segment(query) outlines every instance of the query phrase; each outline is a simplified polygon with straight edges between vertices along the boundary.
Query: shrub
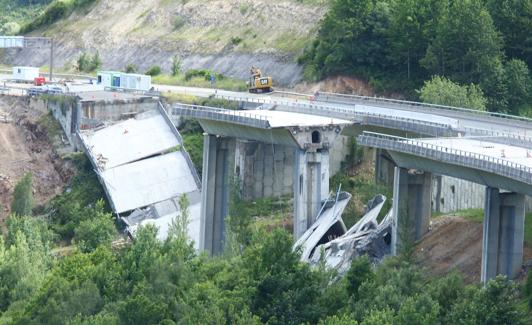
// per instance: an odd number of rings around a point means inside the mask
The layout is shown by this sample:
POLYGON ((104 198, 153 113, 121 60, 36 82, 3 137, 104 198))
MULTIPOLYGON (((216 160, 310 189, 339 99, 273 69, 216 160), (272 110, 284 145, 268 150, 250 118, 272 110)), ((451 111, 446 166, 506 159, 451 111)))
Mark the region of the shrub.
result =
POLYGON ((172 76, 176 76, 180 73, 181 67, 181 60, 176 54, 174 57, 173 55, 171 69, 172 76))
POLYGON ((152 66, 147 70, 145 74, 152 76, 156 76, 160 74, 161 74, 161 70, 160 66, 152 66))
POLYGON ((92 57, 91 55, 84 52, 79 56, 79 57, 77 61, 77 67, 78 71, 83 72, 92 72, 100 68, 102 63, 98 52, 96 52, 92 57))
POLYGON ((236 46, 237 45, 241 43, 242 42, 242 38, 241 38, 237 36, 238 37, 231 37, 230 41, 231 43, 232 44, 236 46))
POLYGON ((33 205, 32 179, 31 173, 27 173, 16 185, 14 191, 13 199, 11 207, 12 213, 17 215, 24 216, 30 216, 32 211, 33 205))
POLYGON ((125 72, 128 73, 135 73, 137 72, 137 68, 134 64, 130 63, 125 67, 125 72))
POLYGON ((174 30, 177 30, 184 26, 185 22, 185 20, 181 15, 180 17, 179 15, 174 18, 173 23, 174 30))

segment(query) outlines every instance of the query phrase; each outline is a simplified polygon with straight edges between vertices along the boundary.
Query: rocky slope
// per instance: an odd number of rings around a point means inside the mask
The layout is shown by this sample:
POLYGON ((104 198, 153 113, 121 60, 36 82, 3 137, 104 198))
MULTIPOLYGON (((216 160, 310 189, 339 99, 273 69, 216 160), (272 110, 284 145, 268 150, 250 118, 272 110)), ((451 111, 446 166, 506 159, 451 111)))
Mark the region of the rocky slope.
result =
MULTIPOLYGON (((310 42, 317 29, 317 25, 326 10, 326 0, 118 0, 100 0, 83 12, 76 12, 66 19, 58 22, 44 30, 35 31, 31 34, 54 36, 56 44, 55 66, 70 68, 81 52, 99 52, 105 69, 122 69, 129 63, 135 64, 141 72, 153 65, 160 65, 164 70, 169 71, 172 57, 177 54, 182 60, 182 69, 199 68, 210 68, 233 77, 247 78, 250 65, 260 66, 263 71, 276 77, 277 81, 286 85, 295 83, 301 76, 301 67, 296 64, 296 58, 304 46, 310 42)), ((20 50, 8 52, 4 60, 12 64, 48 65, 48 55, 46 50, 20 50)))

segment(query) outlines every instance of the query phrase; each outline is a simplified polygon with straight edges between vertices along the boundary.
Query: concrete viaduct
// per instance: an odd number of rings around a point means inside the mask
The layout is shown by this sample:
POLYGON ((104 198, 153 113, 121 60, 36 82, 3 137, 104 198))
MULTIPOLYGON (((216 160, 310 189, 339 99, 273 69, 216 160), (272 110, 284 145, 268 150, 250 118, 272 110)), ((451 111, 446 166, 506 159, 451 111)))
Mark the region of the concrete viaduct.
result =
POLYGON ((532 139, 528 137, 532 132, 532 120, 508 115, 474 111, 458 108, 368 97, 322 93, 313 96, 289 93, 276 93, 261 96, 227 91, 182 87, 179 92, 197 96, 213 96, 239 102, 244 106, 255 105, 261 109, 230 111, 215 108, 178 104, 171 108, 170 115, 192 118, 199 121, 205 132, 202 189, 201 239, 200 247, 215 254, 223 248, 224 220, 227 213, 228 195, 228 183, 232 170, 240 178, 245 170, 227 154, 229 146, 245 151, 247 141, 255 141, 292 147, 295 153, 293 179, 294 207, 294 234, 297 239, 311 224, 329 190, 329 149, 339 134, 356 136, 359 144, 387 151, 395 164, 393 196, 394 225, 392 247, 394 253, 400 250, 405 242, 418 240, 427 232, 431 210, 431 174, 447 175, 486 185, 481 280, 485 282, 500 273, 513 277, 520 271, 523 257, 525 195, 532 195, 532 139))

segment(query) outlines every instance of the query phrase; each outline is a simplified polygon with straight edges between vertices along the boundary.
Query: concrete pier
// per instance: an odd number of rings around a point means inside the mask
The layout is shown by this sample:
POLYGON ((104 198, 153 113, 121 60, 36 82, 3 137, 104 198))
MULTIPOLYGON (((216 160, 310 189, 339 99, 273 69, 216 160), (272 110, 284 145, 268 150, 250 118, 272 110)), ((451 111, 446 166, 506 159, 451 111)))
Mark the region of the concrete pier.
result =
POLYGON ((200 249, 208 251, 215 255, 221 253, 224 245, 225 231, 225 218, 228 212, 230 186, 229 181, 230 164, 229 163, 229 149, 230 139, 215 136, 205 133, 204 138, 203 158, 201 215, 200 224, 200 249))
POLYGON ((321 207, 321 202, 328 198, 329 190, 329 152, 325 149, 314 151, 295 149, 294 179, 294 237, 296 240, 313 224, 318 213, 321 207))
POLYGON ((511 278, 515 277, 521 269, 523 258, 524 228, 525 208, 524 195, 515 193, 502 193, 496 188, 486 187, 485 212, 483 228, 483 244, 481 274, 481 281, 485 283, 499 274, 503 274, 511 278))
POLYGON ((414 172, 404 168, 396 167, 394 173, 393 204, 393 214, 394 222, 392 232, 392 254, 395 255, 401 251, 407 243, 413 243, 418 240, 428 231, 429 221, 431 213, 431 204, 432 174, 427 172, 418 173, 418 171, 414 172))

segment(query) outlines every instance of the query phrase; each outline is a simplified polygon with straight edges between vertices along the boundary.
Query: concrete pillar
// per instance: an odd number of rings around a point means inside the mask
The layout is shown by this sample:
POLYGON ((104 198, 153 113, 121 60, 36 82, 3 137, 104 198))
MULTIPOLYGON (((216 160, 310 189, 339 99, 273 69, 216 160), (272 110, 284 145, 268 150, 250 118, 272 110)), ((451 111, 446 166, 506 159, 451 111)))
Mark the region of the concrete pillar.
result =
POLYGON ((309 151, 297 149, 295 153, 294 180, 294 237, 296 241, 313 223, 321 207, 321 202, 327 198, 329 193, 329 154, 327 150, 315 151, 309 151))
POLYGON ((524 195, 515 193, 500 193, 499 189, 487 187, 485 199, 485 211, 483 227, 483 243, 481 273, 481 281, 485 283, 499 274, 505 275, 511 278, 515 277, 521 269, 523 258, 524 228, 525 208, 524 195))
POLYGON ((429 221, 431 213, 431 186, 432 177, 431 173, 409 173, 408 169, 396 167, 394 171, 393 206, 393 214, 394 222, 392 228, 392 254, 395 255, 401 250, 406 243, 412 243, 419 239, 428 231, 429 221))
POLYGON ((204 137, 203 161, 201 215, 200 222, 200 249, 208 251, 214 255, 221 253, 224 245, 225 231, 225 218, 228 212, 229 196, 230 186, 229 182, 228 143, 227 139, 205 134, 204 137))

